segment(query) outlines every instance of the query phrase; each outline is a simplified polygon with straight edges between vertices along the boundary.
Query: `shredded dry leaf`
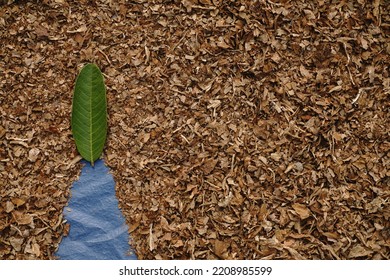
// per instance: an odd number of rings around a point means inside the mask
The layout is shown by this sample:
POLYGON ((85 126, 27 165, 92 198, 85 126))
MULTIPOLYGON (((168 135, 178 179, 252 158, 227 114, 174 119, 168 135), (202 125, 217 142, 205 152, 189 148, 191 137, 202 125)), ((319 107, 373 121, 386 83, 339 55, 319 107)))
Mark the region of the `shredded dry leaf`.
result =
POLYGON ((70 107, 74 80, 82 63, 96 62, 105 74, 109 108, 109 134, 104 157, 115 178, 117 195, 131 234, 131 243, 140 259, 390 259, 390 132, 389 128, 390 88, 390 14, 388 1, 302 1, 249 1, 191 0, 85 1, 45 0, 41 1, 22 1, 0 6, 0 109, 0 259, 51 259, 61 239, 69 230, 62 216, 63 208, 69 198, 69 189, 80 168, 70 129, 70 107))

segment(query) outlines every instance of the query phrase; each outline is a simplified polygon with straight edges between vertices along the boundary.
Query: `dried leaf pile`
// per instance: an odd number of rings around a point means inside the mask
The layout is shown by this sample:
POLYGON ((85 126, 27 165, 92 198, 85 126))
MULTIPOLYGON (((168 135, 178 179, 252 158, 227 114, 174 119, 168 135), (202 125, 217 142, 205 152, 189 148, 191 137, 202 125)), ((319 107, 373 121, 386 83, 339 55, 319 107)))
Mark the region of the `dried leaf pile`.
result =
POLYGON ((131 241, 140 259, 390 259, 390 131, 389 127, 390 87, 390 5, 388 1, 287 1, 156 0, 152 1, 83 1, 48 0, 40 2, 22 1, 0 7, 0 70, 1 74, 0 97, 1 114, 0 133, 0 258, 51 258, 67 228, 60 215, 80 166, 74 164, 77 153, 70 133, 69 120, 73 82, 79 66, 85 62, 97 62, 106 76, 109 110, 109 136, 104 156, 114 175, 120 206, 128 222, 131 241))

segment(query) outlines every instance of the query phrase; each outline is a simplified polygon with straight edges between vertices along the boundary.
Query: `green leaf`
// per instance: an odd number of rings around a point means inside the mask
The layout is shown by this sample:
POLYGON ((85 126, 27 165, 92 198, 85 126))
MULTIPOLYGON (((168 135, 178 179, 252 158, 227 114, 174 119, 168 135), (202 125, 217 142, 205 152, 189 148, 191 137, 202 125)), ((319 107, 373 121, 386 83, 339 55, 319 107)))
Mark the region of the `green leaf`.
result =
POLYGON ((82 157, 93 164, 100 156, 103 150, 106 139, 107 131, 107 113, 106 90, 103 76, 99 68, 94 64, 87 64, 82 69, 77 78, 74 90, 73 98, 71 124, 73 136, 75 140, 77 148, 82 157))

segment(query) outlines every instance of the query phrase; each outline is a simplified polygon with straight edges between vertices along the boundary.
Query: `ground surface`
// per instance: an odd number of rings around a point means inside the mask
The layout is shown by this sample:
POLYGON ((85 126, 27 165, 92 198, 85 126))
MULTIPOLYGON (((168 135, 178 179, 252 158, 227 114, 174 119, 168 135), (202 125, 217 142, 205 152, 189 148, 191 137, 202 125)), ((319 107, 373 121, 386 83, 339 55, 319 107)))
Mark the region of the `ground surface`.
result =
POLYGON ((104 156, 114 175, 120 205, 127 220, 138 258, 146 259, 390 259, 390 253, 390 134, 389 121, 390 3, 386 0, 364 1, 222 1, 218 0, 134 1, 87 1, 45 0, 41 1, 21 1, 0 7, 0 259, 51 259, 61 239, 69 228, 62 216, 62 210, 67 201, 71 184, 81 169, 70 129, 71 98, 75 78, 83 63, 96 62, 105 74, 109 108, 109 133, 104 156))

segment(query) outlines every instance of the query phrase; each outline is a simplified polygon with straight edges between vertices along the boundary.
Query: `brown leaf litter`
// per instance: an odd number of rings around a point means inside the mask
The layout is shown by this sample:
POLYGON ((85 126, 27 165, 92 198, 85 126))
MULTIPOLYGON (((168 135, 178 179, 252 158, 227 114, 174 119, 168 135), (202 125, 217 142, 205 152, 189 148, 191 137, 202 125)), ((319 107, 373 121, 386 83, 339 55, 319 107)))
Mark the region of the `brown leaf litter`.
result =
POLYGON ((69 196, 69 189, 80 169, 70 129, 70 112, 73 84, 79 68, 84 62, 95 62, 103 69, 108 89, 109 133, 104 157, 116 180, 117 196, 132 237, 130 241, 140 259, 390 259, 390 195, 389 66, 390 56, 389 31, 390 17, 388 1, 339 1, 329 4, 324 1, 222 1, 218 0, 92 1, 45 0, 41 1, 22 1, 0 6, 0 71, 2 78, 0 82, 0 259, 50 259, 69 228, 61 214, 69 196))

